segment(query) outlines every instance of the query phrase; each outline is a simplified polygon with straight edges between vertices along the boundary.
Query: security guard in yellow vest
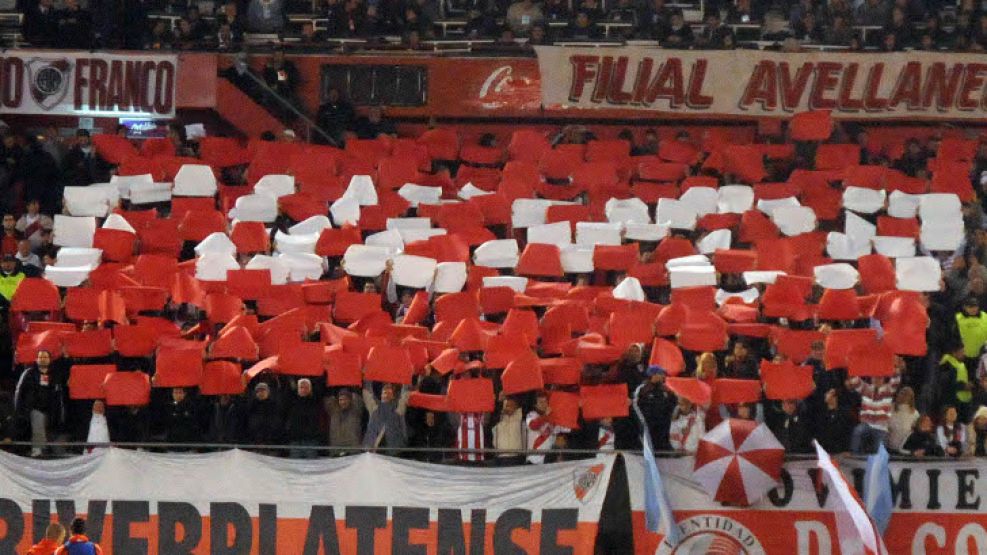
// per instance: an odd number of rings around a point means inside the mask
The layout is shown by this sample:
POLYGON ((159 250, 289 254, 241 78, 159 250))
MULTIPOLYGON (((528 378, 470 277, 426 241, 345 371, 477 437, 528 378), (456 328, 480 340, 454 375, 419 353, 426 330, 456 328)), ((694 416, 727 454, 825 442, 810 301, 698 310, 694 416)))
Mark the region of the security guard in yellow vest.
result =
POLYGON ((16 290, 25 277, 24 273, 18 268, 18 261, 14 255, 9 254, 0 259, 0 297, 2 297, 1 304, 8 307, 16 290))
POLYGON ((971 403, 973 396, 974 382, 971 378, 973 372, 968 369, 968 365, 963 362, 965 347, 962 343, 954 341, 946 346, 945 352, 940 362, 938 375, 939 385, 939 402, 940 408, 948 406, 955 406, 959 412, 960 420, 968 423, 971 412, 971 403))
POLYGON ((964 301, 962 308, 956 315, 956 320, 966 359, 975 365, 981 353, 982 348, 987 341, 987 313, 981 311, 978 300, 973 296, 964 301))

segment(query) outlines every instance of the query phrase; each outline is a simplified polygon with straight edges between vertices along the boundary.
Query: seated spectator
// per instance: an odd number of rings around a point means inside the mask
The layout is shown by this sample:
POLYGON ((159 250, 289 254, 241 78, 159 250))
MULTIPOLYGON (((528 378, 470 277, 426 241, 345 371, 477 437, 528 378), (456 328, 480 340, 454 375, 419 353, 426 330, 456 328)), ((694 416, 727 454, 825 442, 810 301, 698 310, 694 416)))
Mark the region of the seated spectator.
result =
POLYGON ((31 244, 27 239, 23 239, 18 242, 17 252, 15 255, 24 271, 26 277, 39 277, 43 269, 43 265, 39 256, 31 251, 31 244))
POLYGON ((285 8, 283 0, 249 0, 247 5, 246 20, 246 30, 250 32, 259 33, 279 33, 283 31, 285 26, 285 8))
POLYGON ((382 135, 391 136, 396 136, 396 129, 393 122, 383 117, 384 106, 372 106, 367 109, 366 115, 357 119, 354 125, 354 131, 358 138, 363 139, 374 139, 382 135))
POLYGON ((728 24, 745 24, 758 22, 762 19, 763 12, 759 10, 755 12, 752 0, 737 0, 728 6, 728 14, 726 20, 728 24))
POLYGON ((856 25, 863 26, 883 27, 889 22, 891 9, 891 4, 886 0, 865 0, 856 9, 854 21, 856 25))
POLYGON ((570 39, 581 40, 592 40, 599 39, 602 35, 601 31, 595 24, 587 11, 578 11, 575 18, 566 30, 566 37, 570 39))
POLYGON ((64 0, 64 8, 57 13, 57 27, 55 43, 57 47, 71 49, 90 49, 93 44, 93 27, 91 14, 86 10, 80 9, 79 0, 64 0))
POLYGON ((53 221, 51 217, 45 214, 40 214, 40 202, 36 199, 29 199, 26 204, 26 212, 19 218, 15 224, 15 229, 20 233, 22 237, 30 242, 32 250, 40 247, 42 243, 42 230, 46 229, 50 230, 53 226, 53 221))
POLYGON ((947 456, 958 457, 966 453, 967 447, 966 426, 958 421, 958 412, 955 406, 947 406, 943 409, 941 422, 936 429, 936 436, 939 446, 947 456))
POLYGON ((520 0, 510 5, 506 14, 505 23, 517 36, 527 36, 532 26, 543 22, 545 18, 539 5, 530 0, 520 0))
POLYGON ((197 41, 193 35, 192 25, 187 18, 183 18, 178 21, 176 29, 174 31, 174 40, 173 44, 177 49, 186 50, 194 49, 197 45, 197 41))
POLYGON ((935 433, 934 424, 932 418, 927 415, 922 415, 918 420, 913 431, 904 444, 902 448, 903 453, 916 457, 940 457, 944 456, 944 452, 940 446, 935 433))
POLYGON ((795 25, 792 32, 795 38, 801 41, 811 43, 822 43, 825 39, 825 34, 821 25, 817 22, 815 14, 808 12, 795 25))
POLYGON ((694 37, 691 27, 685 22, 681 9, 676 9, 671 16, 670 22, 663 45, 672 48, 687 48, 693 45, 694 37))
POLYGON ((845 16, 840 14, 833 15, 831 24, 824 30, 823 37, 823 43, 833 45, 849 45, 854 34, 853 30, 845 16))
POLYGON ((189 22, 190 30, 189 35, 193 41, 201 43, 213 35, 213 29, 209 22, 203 19, 198 5, 193 4, 188 7, 185 19, 189 22))
POLYGON ((365 35, 365 10, 362 9, 359 0, 344 0, 334 6, 330 14, 329 35, 333 37, 358 37, 365 35))
POLYGON ((606 21, 632 23, 631 31, 634 32, 640 23, 640 17, 637 9, 631 0, 618 0, 617 5, 610 10, 606 16, 606 21))
POLYGON ((893 34, 895 37, 895 43, 898 48, 906 48, 912 46, 915 40, 912 22, 907 19, 904 11, 900 7, 896 6, 892 9, 890 22, 885 26, 884 30, 885 34, 893 34))
POLYGON ((230 24, 226 22, 220 22, 215 39, 215 47, 219 50, 224 51, 228 51, 236 48, 236 42, 234 38, 233 30, 230 24))
POLYGON ((572 17, 571 11, 567 0, 547 0, 542 7, 544 17, 547 22, 568 22, 572 17))
POLYGON ((323 43, 326 41, 326 36, 324 32, 316 30, 314 25, 311 21, 307 21, 302 24, 300 39, 303 45, 313 45, 323 43))
POLYGON ((651 0, 644 12, 641 22, 639 36, 643 38, 661 41, 667 36, 673 10, 665 5, 667 0, 651 0))
POLYGON ((154 23, 147 41, 145 48, 151 50, 170 50, 175 40, 174 36, 168 28, 165 20, 157 19, 154 23))
POLYGON ((543 24, 538 24, 531 27, 527 44, 530 47, 541 45, 549 45, 553 43, 550 38, 548 38, 546 29, 543 24))
POLYGON ((726 36, 731 35, 733 32, 731 28, 723 24, 718 11, 714 11, 708 13, 705 19, 705 23, 702 31, 699 37, 695 37, 697 46, 713 49, 724 49, 726 36))
POLYGON ((229 25, 229 30, 232 40, 232 44, 236 45, 243 41, 244 27, 243 17, 238 8, 238 2, 231 1, 223 4, 222 8, 217 11, 217 23, 221 26, 224 24, 229 25))
POLYGON ((25 39, 34 46, 51 46, 59 39, 58 28, 59 16, 54 7, 54 0, 38 0, 34 2, 25 2, 22 32, 25 39))
POLYGON ((906 386, 901 388, 896 396, 888 426, 889 433, 888 442, 888 450, 892 452, 901 451, 905 442, 913 429, 921 414, 915 409, 915 393, 911 387, 906 386))
POLYGON ((967 442, 967 449, 966 454, 981 457, 987 456, 987 406, 979 406, 970 424, 967 428, 966 436, 967 442))

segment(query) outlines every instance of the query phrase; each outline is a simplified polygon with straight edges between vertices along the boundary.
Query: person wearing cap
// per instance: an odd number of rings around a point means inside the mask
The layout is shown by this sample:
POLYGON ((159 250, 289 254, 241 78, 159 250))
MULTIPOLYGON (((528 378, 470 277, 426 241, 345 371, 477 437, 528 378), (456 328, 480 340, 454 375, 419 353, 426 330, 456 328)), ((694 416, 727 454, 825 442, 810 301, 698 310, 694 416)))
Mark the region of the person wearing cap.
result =
MULTIPOLYGON (((320 426, 320 414, 321 408, 318 401, 313 394, 313 388, 311 380, 304 378, 297 381, 295 397, 289 405, 286 417, 286 434, 288 441, 291 445, 306 446, 314 446, 325 445, 325 435, 320 426)), ((316 458, 320 452, 310 449, 291 449, 289 456, 293 458, 316 458)))
POLYGON ((705 422, 705 410, 685 397, 679 397, 672 415, 668 433, 669 443, 672 450, 693 454, 697 450, 699 439, 706 433, 705 422))
POLYGON ((676 408, 677 398, 665 385, 666 371, 659 366, 650 364, 646 372, 648 379, 637 387, 634 394, 634 406, 648 426, 655 450, 670 450, 669 433, 673 412, 676 408))
MULTIPOLYGON (((536 394, 534 409, 527 414, 525 421, 525 425, 527 429, 527 447, 529 451, 540 451, 547 452, 555 446, 556 436, 569 430, 551 422, 548 417, 551 413, 547 392, 541 391, 536 394)), ((526 461, 531 464, 544 464, 546 455, 529 454, 526 461)))
MULTIPOLYGON (((527 444, 526 434, 527 430, 524 419, 524 414, 517 399, 501 395, 502 399, 497 412, 494 416, 494 423, 492 431, 492 444, 494 449, 501 450, 511 450, 520 451, 525 449, 527 444)), ((518 454, 502 453, 497 455, 496 461, 498 465, 508 466, 523 463, 525 456, 518 454)))
POLYGON ((26 555, 51 555, 59 549, 63 543, 65 538, 66 532, 65 528, 58 522, 50 522, 46 528, 44 538, 39 542, 30 548, 26 555))
POLYGON ((408 446, 408 432, 405 415, 410 394, 409 388, 387 383, 382 385, 379 399, 374 395, 370 381, 364 383, 363 394, 363 401, 370 415, 363 441, 363 446, 367 448, 403 448, 408 446))
POLYGON ((62 547, 55 551, 55 555, 102 555, 102 548, 96 543, 90 541, 86 534, 86 523, 85 519, 77 517, 72 522, 70 526, 70 530, 72 534, 62 547))
POLYGON ((971 296, 964 301, 960 311, 956 312, 956 320, 964 350, 965 361, 974 361, 978 359, 985 343, 987 343, 987 312, 982 311, 977 298, 971 296))
POLYGON ((966 343, 961 341, 956 341, 948 344, 940 361, 938 374, 939 394, 939 407, 950 405, 955 406, 959 412, 960 420, 964 422, 968 421, 970 407, 973 397, 973 385, 968 368, 964 361, 967 350, 966 343))
POLYGON ((987 406, 980 405, 977 409, 966 430, 967 448, 966 454, 979 457, 987 457, 987 406))
POLYGON ((15 391, 15 411, 23 425, 26 424, 30 429, 32 446, 31 457, 40 457, 52 431, 61 425, 64 419, 66 412, 65 385, 53 374, 51 366, 52 356, 47 350, 39 350, 36 357, 36 364, 24 370, 19 379, 15 391))
POLYGON ((333 447, 345 447, 358 448, 362 444, 366 414, 361 396, 354 395, 352 391, 346 388, 342 388, 334 395, 328 395, 325 399, 325 405, 329 418, 329 445, 333 447))
POLYGON ((3 298, 3 304, 8 306, 20 284, 26 276, 20 269, 17 258, 12 254, 5 254, 0 259, 0 294, 3 298))
POLYGON ((280 443, 283 428, 281 412, 277 402, 272 398, 270 387, 266 382, 258 382, 254 388, 254 395, 247 407, 244 425, 244 440, 249 443, 260 445, 275 445, 280 443))

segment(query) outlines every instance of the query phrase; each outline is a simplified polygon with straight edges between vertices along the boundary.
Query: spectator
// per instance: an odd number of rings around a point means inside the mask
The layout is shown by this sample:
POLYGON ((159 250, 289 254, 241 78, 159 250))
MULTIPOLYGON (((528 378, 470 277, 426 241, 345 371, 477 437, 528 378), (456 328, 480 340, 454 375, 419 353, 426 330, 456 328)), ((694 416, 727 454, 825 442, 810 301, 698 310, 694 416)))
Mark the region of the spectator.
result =
POLYGON ((640 15, 632 0, 618 0, 617 5, 612 8, 606 15, 606 20, 613 22, 631 23, 629 31, 632 35, 640 24, 640 15))
POLYGON ((20 268, 16 256, 7 254, 0 259, 0 294, 3 298, 3 305, 8 306, 21 281, 26 277, 20 268))
POLYGON ((39 277, 43 268, 42 262, 39 256, 31 251, 31 244, 27 239, 23 239, 18 242, 16 257, 25 273, 25 277, 39 277))
POLYGON ((66 412, 65 386, 60 379, 51 372, 51 354, 44 350, 38 350, 35 365, 25 369, 19 378, 15 392, 15 410, 19 418, 30 430, 32 446, 30 453, 32 457, 40 457, 53 432, 62 425, 66 412))
POLYGON ((543 24, 537 24, 531 27, 527 44, 528 47, 532 47, 540 45, 548 45, 552 44, 552 40, 548 37, 545 25, 543 24))
POLYGON ((575 19, 570 24, 566 32, 567 38, 577 40, 594 40, 601 37, 601 32, 592 19, 587 11, 579 10, 576 14, 575 19))
POLYGON ((90 541, 86 535, 86 521, 82 518, 76 517, 72 522, 70 528, 72 534, 64 545, 55 552, 55 555, 75 555, 81 553, 89 555, 102 555, 102 551, 99 545, 90 541))
POLYGON ((26 555, 51 555, 57 551, 62 545, 64 541, 66 533, 65 529, 59 522, 50 522, 47 526, 44 537, 41 541, 30 548, 26 555))
POLYGON ((108 420, 110 435, 114 442, 123 443, 146 443, 149 438, 149 432, 150 422, 148 410, 144 407, 138 406, 128 406, 113 409, 108 415, 108 420))
POLYGON ((939 446, 947 456, 958 457, 966 453, 967 447, 966 427, 958 421, 958 413, 956 408, 952 406, 945 406, 942 412, 942 420, 940 424, 936 429, 936 436, 939 446))
POLYGON ((92 407, 92 411, 86 439, 86 443, 92 444, 105 443, 110 443, 110 438, 109 429, 107 419, 105 413, 106 408, 104 400, 94 400, 92 407))
MULTIPOLYGON (((342 146, 344 139, 344 133, 352 126, 355 115, 352 104, 343 99, 337 87, 330 87, 326 94, 326 101, 319 107, 319 111, 315 118, 320 128, 328 134, 331 141, 337 145, 342 146)), ((321 134, 316 134, 318 139, 321 134)))
POLYGON ((567 0, 547 0, 542 7, 543 14, 546 22, 567 22, 571 20, 572 14, 567 0))
POLYGON ((50 216, 40 213, 40 202, 36 199, 28 199, 26 205, 26 212, 15 222, 15 229, 25 240, 29 241, 32 249, 38 249, 42 243, 42 231, 46 229, 50 231, 53 227, 53 220, 50 216))
POLYGON ((904 386, 897 393, 888 426, 889 433, 888 442, 888 449, 892 452, 901 451, 905 442, 913 429, 920 415, 915 406, 915 393, 911 387, 904 386))
POLYGON ((902 447, 902 451, 907 454, 916 457, 942 457, 944 453, 938 442, 935 432, 932 418, 927 415, 922 415, 916 423, 915 428, 902 447))
POLYGON ((669 391, 665 384, 666 372, 658 366, 648 366, 647 375, 647 381, 638 386, 634 394, 634 405, 639 417, 643 421, 640 425, 648 427, 655 450, 670 450, 669 430, 672 418, 672 414, 676 407, 677 401, 675 395, 669 391))
POLYGON ((230 395, 219 395, 211 404, 211 412, 207 429, 207 440, 212 443, 240 443, 240 436, 243 425, 242 405, 239 397, 234 397, 230 395))
POLYGON ((62 190, 59 184, 60 175, 57 164, 50 154, 45 150, 35 135, 29 135, 24 138, 26 146, 19 167, 19 178, 22 182, 24 187, 24 196, 29 199, 39 199, 51 211, 60 206, 62 190))
POLYGON ((659 144, 659 140, 657 132, 653 129, 647 129, 644 133, 643 140, 640 144, 634 145, 631 152, 632 156, 657 155, 659 144))
POLYGON ((408 398, 410 393, 407 387, 402 387, 398 393, 398 386, 394 384, 382 384, 379 401, 374 395, 370 382, 366 382, 363 391, 364 404, 370 415, 363 441, 363 446, 367 448, 379 449, 392 448, 402 448, 408 446, 408 433, 405 418, 408 398))
POLYGON ((810 428, 803 414, 798 401, 789 399, 780 401, 781 410, 776 412, 775 417, 769 421, 769 426, 776 437, 788 453, 806 453, 810 451, 810 428))
POLYGON ((2 220, 0 220, 0 250, 0 255, 5 256, 15 256, 18 250, 18 243, 21 239, 21 235, 16 229, 16 221, 13 214, 3 214, 2 220))
POLYGON ((824 398, 824 408, 816 415, 814 436, 821 446, 829 453, 842 453, 850 451, 850 439, 854 424, 852 417, 847 409, 840 407, 837 390, 832 388, 826 391, 824 398))
POLYGON ((246 442, 259 445, 277 445, 281 440, 282 421, 279 407, 271 395, 270 386, 264 382, 260 382, 254 388, 254 397, 250 402, 246 409, 244 438, 246 442))
MULTIPOLYGON (((297 381, 295 398, 289 404, 286 419, 286 436, 289 443, 295 446, 317 446, 325 444, 324 433, 320 428, 320 414, 321 410, 318 400, 314 397, 312 382, 305 377, 297 381)), ((291 458, 316 458, 319 454, 316 450, 295 448, 290 451, 291 458)))
MULTIPOLYGON (((529 412, 525 419, 527 442, 527 450, 532 451, 541 451, 546 452, 552 449, 555 444, 557 435, 568 431, 568 429, 553 423, 549 418, 552 411, 548 401, 548 394, 544 392, 537 392, 535 399, 535 405, 533 410, 529 412)), ((546 455, 529 454, 526 461, 531 464, 544 464, 546 455)))
POLYGON ((860 423, 854 428, 851 440, 851 449, 854 454, 867 454, 876 452, 878 443, 887 443, 888 435, 888 429, 893 403, 900 380, 899 375, 888 378, 879 377, 865 378, 853 377, 850 381, 851 387, 861 395, 861 407, 859 417, 860 423))
POLYGON ((967 449, 966 454, 981 457, 987 456, 987 406, 979 406, 973 417, 971 422, 967 429, 966 435, 967 443, 967 449))
POLYGON ((823 43, 833 45, 849 45, 854 35, 854 31, 846 18, 843 14, 834 14, 830 25, 824 30, 823 37, 823 43))
POLYGON ((643 15, 640 33, 641 37, 654 40, 663 41, 667 36, 670 25, 671 17, 673 10, 666 6, 666 0, 651 0, 643 15))
POLYGON ((326 40, 325 32, 321 31, 316 31, 314 24, 310 21, 305 21, 302 26, 300 35, 301 41, 304 45, 316 45, 324 43, 326 40))
POLYGON ((285 22, 285 8, 283 0, 249 0, 246 13, 246 30, 255 33, 266 33, 270 34, 279 33, 284 30, 285 22))
POLYGON ((668 434, 671 449, 689 454, 694 454, 698 445, 699 440, 705 433, 705 411, 684 397, 679 397, 675 408, 672 414, 668 434))
POLYGON ((907 19, 904 10, 896 5, 891 12, 891 18, 884 30, 885 34, 891 34, 895 36, 895 43, 898 48, 904 48, 912 46, 915 41, 913 23, 907 19))
POLYGON ((865 0, 856 8, 855 19, 855 24, 861 26, 884 27, 888 22, 890 18, 891 6, 887 0, 865 0))
POLYGON ((506 14, 506 24, 517 36, 527 36, 532 26, 543 22, 545 18, 539 5, 530 0, 520 0, 510 5, 506 14))
POLYGON ((54 0, 38 0, 34 2, 24 2, 27 6, 24 10, 22 33, 25 39, 34 46, 51 46, 58 37, 58 15, 54 7, 54 0))
POLYGON ((196 443, 201 441, 202 437, 198 416, 196 414, 193 402, 188 396, 187 390, 182 387, 176 387, 171 390, 172 398, 167 410, 166 423, 166 442, 171 443, 196 443))
POLYGON ((726 37, 734 32, 731 28, 723 24, 718 11, 707 12, 704 25, 700 36, 696 40, 697 45, 707 48, 716 49, 724 49, 726 37))
POLYGON ((367 110, 366 116, 358 118, 354 124, 354 132, 359 139, 375 139, 381 136, 395 137, 397 133, 394 123, 389 120, 383 118, 384 106, 369 106, 367 110))
POLYGON ((333 447, 344 447, 357 448, 362 444, 364 423, 364 409, 361 397, 354 395, 349 389, 342 389, 334 396, 327 396, 326 401, 327 410, 329 417, 329 445, 333 447))
POLYGON ((213 35, 213 30, 210 24, 201 17, 199 5, 193 4, 188 7, 184 20, 188 22, 190 29, 189 34, 190 38, 193 42, 202 43, 208 38, 213 35))
POLYGON ((691 28, 685 21, 681 10, 677 9, 672 12, 668 30, 665 37, 665 46, 672 48, 687 48, 693 45, 694 39, 693 33, 691 28))
POLYGON ((465 450, 486 448, 485 430, 488 420, 488 415, 484 413, 469 412, 471 413, 449 413, 449 422, 455 430, 455 447, 461 451, 458 455, 458 460, 462 462, 473 463, 484 461, 484 454, 462 452, 465 450))
POLYGON ((219 25, 228 25, 229 33, 229 38, 234 47, 242 42, 245 29, 243 18, 238 6, 237 2, 231 1, 223 4, 220 13, 217 14, 217 21, 219 25))
POLYGON ((263 77, 266 84, 271 89, 278 95, 294 104, 296 90, 300 80, 299 73, 296 66, 292 61, 285 58, 285 52, 281 49, 276 49, 267 63, 263 71, 263 77))
POLYGON ((167 26, 165 20, 158 19, 154 23, 151 29, 145 48, 151 50, 170 50, 175 42, 175 37, 171 31, 167 26))
MULTIPOLYGON (((411 442, 412 446, 429 450, 420 452, 420 459, 427 462, 438 463, 444 461, 445 455, 441 449, 449 448, 452 444, 453 433, 448 421, 432 411, 426 411, 422 424, 416 431, 411 442)), ((467 456, 460 453, 460 460, 466 460, 461 457, 467 456)))
POLYGON ((754 380, 759 379, 759 364, 751 354, 748 343, 744 339, 739 339, 734 342, 731 354, 726 357, 724 362, 723 377, 737 379, 750 379, 754 380))
POLYGON ((60 48, 73 49, 90 49, 93 45, 93 28, 91 14, 79 6, 79 0, 64 0, 64 8, 57 13, 57 27, 55 45, 60 48))
POLYGON ((365 35, 365 12, 361 7, 359 0, 342 0, 333 7, 330 14, 329 33, 330 37, 358 37, 365 35))
POLYGON ((92 183, 105 182, 109 180, 109 173, 107 165, 98 157, 92 144, 89 131, 80 128, 76 133, 76 144, 71 148, 66 156, 65 165, 65 184, 72 186, 85 186, 92 183))
MULTIPOLYGON (((492 443, 494 449, 521 451, 525 449, 527 444, 526 435, 526 426, 523 412, 517 400, 511 397, 503 397, 499 409, 494 418, 495 422, 492 429, 492 443)), ((502 465, 508 465, 521 464, 525 458, 523 454, 502 453, 497 455, 497 464, 502 465)))

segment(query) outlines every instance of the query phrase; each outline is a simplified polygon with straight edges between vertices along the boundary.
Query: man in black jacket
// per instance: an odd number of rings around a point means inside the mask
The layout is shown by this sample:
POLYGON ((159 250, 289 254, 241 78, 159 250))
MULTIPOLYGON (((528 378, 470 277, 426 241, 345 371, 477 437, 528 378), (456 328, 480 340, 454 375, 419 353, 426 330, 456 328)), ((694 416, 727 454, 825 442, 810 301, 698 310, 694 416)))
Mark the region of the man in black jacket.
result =
POLYGON ((261 382, 254 387, 254 397, 248 406, 244 423, 244 440, 249 443, 260 445, 277 445, 281 440, 281 432, 283 428, 283 423, 278 405, 271 396, 270 387, 267 383, 261 382))
MULTIPOLYGON (((313 394, 311 381, 306 378, 298 379, 296 396, 291 402, 286 415, 286 435, 291 445, 308 446, 325 445, 324 434, 320 427, 320 416, 322 408, 320 403, 313 394)), ((315 458, 318 454, 317 450, 305 449, 291 449, 290 454, 291 458, 315 458)))
POLYGON ((810 441, 811 437, 807 420, 800 409, 798 400, 781 400, 781 409, 769 423, 769 427, 775 436, 785 449, 786 453, 808 453, 810 449, 810 441))
POLYGON ((40 350, 37 354, 35 365, 24 370, 18 382, 15 392, 15 411, 22 426, 30 426, 32 446, 31 457, 38 457, 42 455, 51 431, 63 424, 65 413, 65 386, 51 371, 51 356, 48 351, 40 350))
POLYGON ((195 443, 201 441, 201 431, 198 418, 196 414, 195 407, 185 388, 177 387, 172 389, 172 402, 167 409, 166 438, 167 443, 195 443))
POLYGON ((54 0, 38 0, 34 2, 25 2, 24 15, 22 33, 25 39, 33 46, 48 46, 52 45, 57 36, 58 16, 54 7, 54 0))
POLYGON ((636 406, 649 429, 653 445, 656 450, 671 450, 669 439, 669 428, 671 424, 671 415, 677 404, 677 398, 665 385, 665 371, 659 367, 652 365, 647 369, 648 381, 640 385, 635 392, 634 398, 636 406))
MULTIPOLYGON (((316 120, 318 126, 328 134, 337 145, 342 146, 344 141, 344 134, 353 124, 355 117, 355 112, 352 104, 342 98, 339 89, 334 86, 328 89, 326 101, 319 108, 316 120)), ((323 143, 327 142, 319 133, 314 136, 316 142, 323 143)))
POLYGON ((836 388, 829 388, 824 395, 824 406, 816 415, 814 423, 814 437, 827 452, 834 454, 848 452, 850 448, 850 439, 854 425, 853 418, 847 409, 840 406, 838 394, 836 388))

